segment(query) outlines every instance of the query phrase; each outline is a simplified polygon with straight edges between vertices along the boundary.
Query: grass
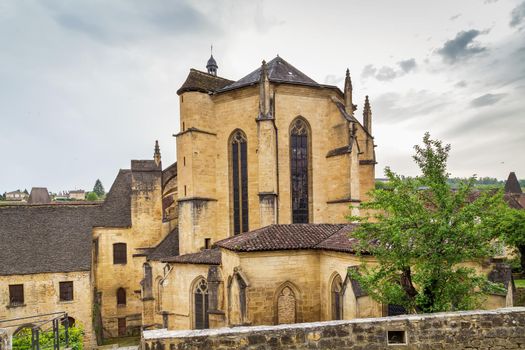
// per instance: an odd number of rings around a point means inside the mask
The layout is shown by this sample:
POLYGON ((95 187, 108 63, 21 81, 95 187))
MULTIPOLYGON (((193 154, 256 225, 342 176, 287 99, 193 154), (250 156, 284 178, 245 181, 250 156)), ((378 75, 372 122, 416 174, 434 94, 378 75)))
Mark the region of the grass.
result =
POLYGON ((117 344, 120 346, 118 347, 123 347, 137 345, 140 343, 140 336, 130 336, 128 337, 109 338, 103 340, 103 345, 117 344))
POLYGON ((521 280, 516 280, 514 281, 517 288, 525 288, 525 279, 519 279, 521 280))

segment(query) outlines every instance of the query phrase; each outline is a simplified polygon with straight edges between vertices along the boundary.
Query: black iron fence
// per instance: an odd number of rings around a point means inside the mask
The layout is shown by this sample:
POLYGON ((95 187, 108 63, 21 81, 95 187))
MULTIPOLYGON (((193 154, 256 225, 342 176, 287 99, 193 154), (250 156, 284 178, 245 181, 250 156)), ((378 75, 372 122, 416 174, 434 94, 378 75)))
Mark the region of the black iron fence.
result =
MULTIPOLYGON (((68 314, 65 312, 56 312, 54 313, 42 314, 31 316, 0 320, 0 329, 6 329, 9 334, 12 334, 12 350, 45 350, 49 349, 58 350, 69 347, 69 331, 70 327, 68 314), (16 338, 27 337, 30 330, 30 342, 20 341, 16 338)), ((0 350, 11 350, 3 347, 7 347, 0 341, 0 350)))

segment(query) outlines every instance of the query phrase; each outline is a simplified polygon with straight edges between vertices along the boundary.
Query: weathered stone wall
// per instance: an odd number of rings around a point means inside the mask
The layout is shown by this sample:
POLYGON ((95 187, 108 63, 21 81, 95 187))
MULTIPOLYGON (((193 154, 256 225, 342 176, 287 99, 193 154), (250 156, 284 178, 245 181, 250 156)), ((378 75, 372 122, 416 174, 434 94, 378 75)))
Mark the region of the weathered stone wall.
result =
POLYGON ((181 236, 181 253, 195 252, 201 250, 203 238, 210 238, 212 243, 232 235, 231 180, 229 139, 236 129, 242 130, 247 138, 249 229, 252 230, 275 222, 291 223, 290 162, 290 125, 297 117, 301 117, 309 123, 311 148, 310 201, 310 221, 320 223, 342 223, 350 212, 351 199, 358 200, 374 186, 374 164, 366 163, 374 158, 373 140, 359 124, 357 128, 357 138, 359 145, 354 144, 352 154, 344 153, 334 157, 327 157, 328 153, 349 146, 349 126, 332 99, 341 97, 333 90, 283 84, 270 86, 274 97, 274 121, 256 122, 259 111, 259 85, 214 95, 188 91, 180 97, 181 132, 177 137, 177 172, 178 201, 200 198, 213 199, 217 204, 207 206, 204 211, 196 211, 186 205, 178 210, 181 236))
POLYGON ((143 350, 212 349, 258 349, 337 349, 368 350, 393 348, 398 349, 469 349, 473 350, 490 349, 516 349, 525 348, 525 308, 509 308, 490 311, 477 311, 389 317, 372 319, 358 319, 350 321, 334 321, 317 323, 271 326, 229 328, 200 331, 172 331, 160 330, 144 332, 141 345, 143 350))
MULTIPOLYGON (((75 319, 75 322, 83 328, 85 332, 85 344, 90 345, 94 340, 92 325, 92 299, 93 293, 91 285, 90 271, 82 272, 52 273, 47 273, 27 275, 20 275, 0 276, 0 320, 24 317, 32 317, 36 315, 57 312, 67 312, 69 316, 75 319), (20 305, 10 305, 9 300, 9 290, 8 286, 14 284, 23 284, 24 292, 24 304, 20 305), (59 293, 59 282, 73 281, 73 300, 69 301, 61 301, 59 293)), ((39 320, 38 319, 26 319, 27 324, 31 324, 39 320)), ((15 332, 18 327, 11 327, 7 329, 9 333, 15 332)), ((0 324, 0 328, 6 326, 5 324, 0 324)), ((10 323, 7 325, 18 324, 16 323, 10 323)))

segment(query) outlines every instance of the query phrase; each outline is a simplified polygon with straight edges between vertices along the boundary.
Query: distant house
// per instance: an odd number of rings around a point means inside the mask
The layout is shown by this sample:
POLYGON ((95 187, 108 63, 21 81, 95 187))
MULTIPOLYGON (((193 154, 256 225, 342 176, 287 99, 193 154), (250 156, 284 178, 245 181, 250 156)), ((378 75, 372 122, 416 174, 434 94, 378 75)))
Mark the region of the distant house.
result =
POLYGON ((26 193, 19 190, 15 190, 17 191, 14 191, 6 193, 6 200, 9 201, 25 201, 27 200, 29 195, 26 193))
POLYGON ((69 191, 69 199, 72 200, 84 200, 86 194, 84 190, 71 190, 73 191, 69 191))

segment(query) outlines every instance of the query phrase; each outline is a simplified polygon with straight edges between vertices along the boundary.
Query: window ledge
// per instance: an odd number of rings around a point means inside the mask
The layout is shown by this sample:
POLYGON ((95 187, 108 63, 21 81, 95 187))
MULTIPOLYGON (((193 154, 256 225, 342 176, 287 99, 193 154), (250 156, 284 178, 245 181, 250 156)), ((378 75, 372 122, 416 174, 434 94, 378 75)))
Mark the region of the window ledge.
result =
POLYGON ((9 309, 11 308, 15 308, 24 307, 27 305, 24 303, 18 303, 14 304, 10 304, 5 307, 9 309))
POLYGON ((59 300, 59 303, 62 304, 73 304, 74 302, 74 300, 59 300))

